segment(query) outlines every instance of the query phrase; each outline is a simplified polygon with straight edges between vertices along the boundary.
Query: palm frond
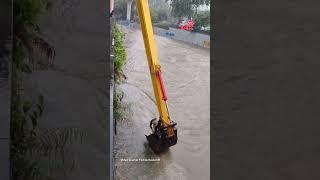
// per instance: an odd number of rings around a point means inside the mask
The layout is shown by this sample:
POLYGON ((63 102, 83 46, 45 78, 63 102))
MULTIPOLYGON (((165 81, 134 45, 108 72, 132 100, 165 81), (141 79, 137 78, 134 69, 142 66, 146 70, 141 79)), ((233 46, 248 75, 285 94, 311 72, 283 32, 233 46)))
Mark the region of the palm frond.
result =
POLYGON ((43 53, 44 53, 49 60, 49 63, 52 64, 53 62, 54 57, 55 59, 56 53, 54 47, 43 38, 39 36, 34 36, 33 39, 33 50, 38 50, 38 52, 43 53))
POLYGON ((33 62, 33 59, 35 55, 35 53, 42 54, 43 54, 48 58, 49 62, 49 64, 53 64, 53 61, 56 55, 55 48, 43 37, 37 32, 32 33, 24 31, 20 31, 22 32, 16 33, 15 37, 23 46, 27 51, 29 58, 30 61, 33 62))
MULTIPOLYGON (((33 147, 31 151, 29 151, 33 154, 39 154, 50 157, 51 156, 55 156, 59 153, 64 152, 70 145, 75 144, 82 144, 86 134, 84 131, 78 128, 66 127, 62 128, 58 128, 42 129, 37 131, 38 137, 38 139, 36 143, 37 145, 33 147)), ((62 155, 59 156, 63 159, 60 159, 64 161, 64 159, 62 155)))
POLYGON ((50 172, 55 171, 66 173, 71 171, 75 168, 76 164, 76 160, 74 157, 73 153, 70 149, 70 146, 74 144, 82 144, 83 140, 86 136, 86 133, 82 130, 78 128, 70 127, 65 127, 63 128, 59 128, 41 129, 37 131, 37 138, 33 145, 29 148, 27 153, 31 158, 35 158, 39 160, 46 159, 48 163, 47 164, 50 172))

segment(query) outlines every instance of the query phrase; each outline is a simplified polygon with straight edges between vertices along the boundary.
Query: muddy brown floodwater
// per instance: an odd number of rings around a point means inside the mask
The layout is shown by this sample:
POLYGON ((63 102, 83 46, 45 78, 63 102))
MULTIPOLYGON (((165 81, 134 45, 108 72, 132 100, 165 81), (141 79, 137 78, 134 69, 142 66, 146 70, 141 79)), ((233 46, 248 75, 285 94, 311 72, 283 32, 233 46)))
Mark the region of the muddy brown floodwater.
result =
POLYGON ((127 119, 117 123, 117 134, 115 138, 115 155, 116 175, 117 179, 144 179, 171 180, 188 179, 207 180, 210 176, 209 166, 210 162, 210 86, 210 54, 209 49, 200 48, 155 35, 155 39, 160 63, 162 67, 164 82, 167 93, 169 109, 171 117, 177 123, 178 133, 178 143, 166 152, 160 155, 156 155, 148 146, 145 135, 150 133, 149 124, 151 119, 158 117, 146 56, 141 31, 136 29, 122 28, 126 33, 126 49, 128 57, 124 72, 127 78, 118 88, 124 93, 123 103, 128 104, 129 110, 127 119), (137 161, 126 162, 120 159, 160 159, 160 161, 147 162, 137 161))

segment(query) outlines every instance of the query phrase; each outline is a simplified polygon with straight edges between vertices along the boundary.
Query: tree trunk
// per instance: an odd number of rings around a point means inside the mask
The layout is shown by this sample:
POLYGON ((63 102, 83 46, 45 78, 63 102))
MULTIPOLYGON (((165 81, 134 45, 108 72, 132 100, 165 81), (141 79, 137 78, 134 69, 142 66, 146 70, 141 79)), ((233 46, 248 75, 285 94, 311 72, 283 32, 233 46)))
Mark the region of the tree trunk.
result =
POLYGON ((126 20, 129 22, 130 22, 131 16, 131 12, 132 0, 128 0, 127 3, 127 16, 126 20))

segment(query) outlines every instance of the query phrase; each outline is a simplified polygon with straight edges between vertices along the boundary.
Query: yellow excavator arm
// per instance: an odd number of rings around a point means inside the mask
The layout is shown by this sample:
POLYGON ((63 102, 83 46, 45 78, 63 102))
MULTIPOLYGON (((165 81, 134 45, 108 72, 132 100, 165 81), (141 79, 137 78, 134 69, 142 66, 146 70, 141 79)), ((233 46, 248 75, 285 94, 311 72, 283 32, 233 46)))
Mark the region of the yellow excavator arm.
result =
POLYGON ((155 45, 154 37, 153 32, 150 15, 148 4, 148 0, 137 0, 137 7, 140 21, 141 25, 141 29, 143 36, 148 63, 154 91, 155 96, 158 110, 160 115, 160 117, 166 125, 169 125, 169 114, 166 107, 166 103, 164 98, 163 97, 165 92, 163 88, 162 90, 161 82, 158 77, 157 74, 161 73, 161 66, 159 65, 157 53, 155 45))
POLYGON ((145 47, 148 62, 152 83, 157 106, 159 114, 159 120, 155 122, 156 118, 150 122, 150 126, 154 133, 148 136, 147 137, 149 143, 154 151, 160 151, 165 148, 176 144, 177 140, 177 131, 175 126, 176 124, 170 119, 169 112, 167 104, 167 98, 162 78, 161 69, 158 59, 153 32, 148 2, 148 0, 136 0, 137 8, 138 13, 145 47))

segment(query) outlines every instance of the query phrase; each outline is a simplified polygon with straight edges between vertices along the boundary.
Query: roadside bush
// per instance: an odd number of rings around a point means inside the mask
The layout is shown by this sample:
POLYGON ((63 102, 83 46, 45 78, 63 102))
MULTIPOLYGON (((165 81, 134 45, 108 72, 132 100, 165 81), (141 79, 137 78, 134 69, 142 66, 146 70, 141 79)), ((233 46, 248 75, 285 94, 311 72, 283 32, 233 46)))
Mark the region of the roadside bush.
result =
POLYGON ((119 79, 120 75, 121 75, 122 69, 126 61, 127 56, 126 53, 123 43, 124 43, 125 34, 122 32, 117 24, 114 24, 112 28, 112 31, 114 39, 114 68, 115 78, 116 80, 119 79))
POLYGON ((123 94, 123 93, 115 88, 114 90, 113 103, 113 114, 114 118, 116 121, 123 120, 125 118, 126 114, 125 108, 122 102, 123 94))

